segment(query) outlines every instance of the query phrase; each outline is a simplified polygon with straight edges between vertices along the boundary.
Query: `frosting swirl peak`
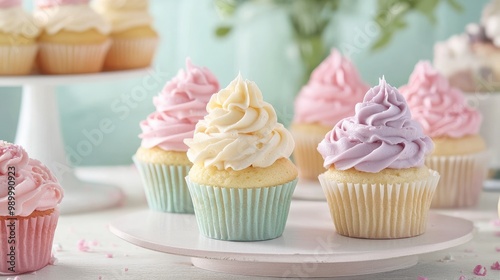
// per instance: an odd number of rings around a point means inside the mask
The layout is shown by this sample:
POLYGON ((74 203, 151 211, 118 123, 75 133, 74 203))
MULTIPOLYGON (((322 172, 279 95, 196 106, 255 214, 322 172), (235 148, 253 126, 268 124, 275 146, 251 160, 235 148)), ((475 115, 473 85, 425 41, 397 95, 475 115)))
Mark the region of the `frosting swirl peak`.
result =
POLYGON ((443 76, 427 61, 421 61, 416 65, 407 85, 403 86, 400 90, 407 100, 414 118, 422 124, 425 133, 431 137, 450 137, 457 138, 477 134, 479 130, 481 122, 481 116, 479 112, 468 105, 465 98, 460 90, 451 87, 447 79, 443 76))
POLYGON ((387 168, 401 169, 422 166, 426 155, 432 151, 433 144, 429 137, 425 136, 420 125, 415 121, 411 119, 411 114, 404 98, 395 88, 391 86, 382 78, 377 86, 370 89, 366 94, 362 103, 358 103, 355 108, 355 115, 339 121, 318 146, 318 150, 325 160, 324 165, 326 169, 333 165, 337 170, 346 170, 352 168, 361 171, 375 173, 387 168))
POLYGON ((140 123, 142 133, 138 136, 143 139, 141 145, 145 148, 152 148, 157 146, 165 150, 174 151, 187 151, 187 146, 182 142, 186 138, 191 138, 197 122, 203 118, 206 114, 206 106, 211 96, 219 90, 219 84, 216 78, 208 68, 194 66, 189 58, 186 61, 186 71, 181 69, 176 76, 165 85, 161 93, 152 100, 157 110, 140 123))
POLYGON ((267 167, 272 165, 277 159, 289 157, 293 151, 294 143, 291 134, 277 120, 276 113, 271 105, 263 100, 262 93, 254 82, 242 79, 241 74, 226 87, 213 96, 207 106, 208 115, 197 124, 193 139, 186 139, 185 142, 189 147, 187 154, 192 163, 202 163, 205 167, 214 166, 220 170, 225 169, 241 170, 251 166, 256 167, 267 167))
POLYGON ((340 120, 353 114, 355 104, 361 101, 368 88, 368 87, 361 79, 352 62, 346 58, 342 56, 338 50, 332 49, 331 53, 313 72, 308 83, 302 88, 295 102, 295 109, 294 122, 299 123, 318 123, 330 127, 340 120))

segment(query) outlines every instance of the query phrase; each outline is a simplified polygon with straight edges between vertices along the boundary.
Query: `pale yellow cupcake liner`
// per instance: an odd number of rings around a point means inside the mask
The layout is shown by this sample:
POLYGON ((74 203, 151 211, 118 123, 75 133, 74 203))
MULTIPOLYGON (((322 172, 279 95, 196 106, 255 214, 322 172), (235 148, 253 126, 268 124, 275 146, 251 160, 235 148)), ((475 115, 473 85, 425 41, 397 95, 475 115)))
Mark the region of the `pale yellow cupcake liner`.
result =
POLYGON ((201 234, 209 238, 230 241, 256 241, 272 239, 281 236, 285 228, 293 192, 297 183, 297 179, 284 184, 268 187, 242 188, 233 188, 203 185, 192 182, 187 175, 186 180, 192 197, 196 219, 201 234))
POLYGON ((31 45, 16 45, 0 46, 0 75, 26 75, 31 73, 35 60, 38 49, 38 44, 33 44, 31 45))
POLYGON ((479 200, 479 197, 482 190, 484 181, 487 175, 490 156, 488 151, 466 155, 448 156, 431 156, 426 159, 426 166, 440 173, 441 177, 431 205, 432 208, 456 208, 476 206, 479 200))
POLYGON ((336 231, 341 235, 351 237, 373 239, 390 239, 411 237, 421 235, 426 231, 427 217, 431 202, 439 180, 439 173, 431 170, 430 176, 419 181, 409 182, 402 184, 365 184, 337 182, 326 178, 325 174, 320 174, 319 179, 327 200, 336 231))
POLYGON ((91 73, 99 72, 102 70, 105 57, 111 45, 111 41, 109 38, 106 42, 99 44, 83 44, 77 45, 49 43, 40 43, 40 48, 37 60, 38 67, 41 72, 45 74, 68 74, 91 73))
POLYGON ((323 165, 324 161, 321 155, 317 149, 319 143, 324 139, 325 135, 315 134, 308 134, 298 131, 294 131, 293 129, 291 130, 295 143, 295 148, 293 152, 294 163, 295 163, 299 171, 299 177, 302 178, 316 181, 320 174, 326 171, 323 165))
POLYGON ((138 38, 136 39, 114 39, 110 49, 107 54, 104 64, 104 69, 109 70, 117 70, 126 69, 143 68, 151 65, 159 41, 158 38, 138 38))

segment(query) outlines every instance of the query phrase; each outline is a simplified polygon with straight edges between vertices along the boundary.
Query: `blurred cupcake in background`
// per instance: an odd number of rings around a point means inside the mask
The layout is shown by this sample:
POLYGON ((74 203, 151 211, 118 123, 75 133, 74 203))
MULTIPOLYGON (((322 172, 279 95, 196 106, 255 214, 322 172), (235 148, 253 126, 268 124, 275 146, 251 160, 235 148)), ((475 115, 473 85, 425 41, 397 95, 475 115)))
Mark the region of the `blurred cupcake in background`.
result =
POLYGON ((97 0, 96 5, 96 10, 100 13, 110 22, 112 27, 111 36, 113 42, 105 61, 104 68, 108 70, 114 70, 138 68, 146 67, 151 65, 158 43, 158 35, 152 25, 153 19, 148 10, 149 0, 97 0))
POLYGON ((108 36, 111 29, 110 25, 97 13, 89 6, 89 0, 36 0, 36 9, 34 15, 37 22, 43 29, 39 41, 40 49, 37 60, 39 69, 43 74, 64 74, 87 73, 100 72, 102 68, 106 54, 111 44, 111 41, 108 36))
POLYGON ((313 72, 308 83, 300 91, 295 101, 295 107, 294 118, 291 127, 292 134, 296 143, 296 147, 293 154, 294 160, 299 169, 299 175, 301 178, 317 180, 317 176, 326 170, 323 166, 323 159, 317 150, 317 146, 321 141, 329 130, 340 120, 348 116, 353 115, 355 104, 362 101, 364 95, 369 88, 361 79, 357 71, 351 61, 341 55, 338 50, 333 49, 330 54, 313 72))
POLYGON ((38 49, 37 38, 40 32, 40 28, 35 23, 33 17, 22 9, 22 0, 0 0, 0 75, 24 75, 29 74, 32 70, 38 49))
POLYGON ((367 92, 362 103, 357 104, 353 115, 338 122, 317 147, 324 159, 324 166, 329 169, 319 176, 337 232, 342 235, 351 237, 377 239, 386 239, 412 237, 424 233, 426 229, 428 212, 440 175, 424 165, 425 158, 433 150, 433 144, 430 138, 425 135, 419 123, 413 119, 404 97, 396 89, 381 79, 379 85, 374 87, 367 92))
POLYGON ((185 141, 189 148, 187 155, 194 165, 186 178, 193 201, 195 213, 200 233, 205 236, 214 239, 238 241, 253 241, 273 239, 282 235, 287 219, 293 192, 297 182, 297 169, 289 159, 294 147, 293 138, 283 125, 277 122, 277 116, 273 106, 264 101, 261 91, 253 81, 244 80, 240 75, 226 87, 213 96, 207 106, 208 115, 196 125, 194 137, 185 141))
POLYGON ((447 79, 443 76, 427 61, 421 61, 416 65, 407 85, 400 88, 401 92, 407 100, 414 119, 420 122, 426 134, 432 138, 435 145, 434 151, 426 161, 427 165, 441 174, 441 178, 431 207, 445 208, 454 207, 467 207, 476 205, 487 174, 489 157, 482 137, 478 134, 481 123, 481 116, 479 112, 468 105, 464 96, 459 89, 451 87, 447 79))
POLYGON ((193 137, 196 123, 206 115, 206 106, 211 96, 219 90, 219 84, 217 79, 208 68, 194 66, 188 58, 186 64, 186 70, 180 70, 176 76, 166 84, 162 91, 153 100, 156 110, 140 123, 142 132, 139 136, 142 140, 141 145, 133 158, 141 176, 146 196, 150 209, 166 212, 183 213, 193 213, 193 207, 190 195, 184 179, 192 165, 186 154, 188 148, 184 143, 184 139, 193 137))

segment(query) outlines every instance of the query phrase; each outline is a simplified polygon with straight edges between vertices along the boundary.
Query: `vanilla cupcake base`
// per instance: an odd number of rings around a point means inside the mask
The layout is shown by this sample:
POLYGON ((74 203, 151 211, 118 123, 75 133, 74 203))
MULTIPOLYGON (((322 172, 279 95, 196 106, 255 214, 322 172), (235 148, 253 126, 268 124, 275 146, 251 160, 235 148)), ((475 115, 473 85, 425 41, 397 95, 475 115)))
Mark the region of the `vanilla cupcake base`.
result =
POLYGON ((140 68, 150 66, 154 57, 158 42, 158 38, 138 38, 130 39, 114 38, 110 49, 107 54, 104 64, 104 70, 116 70, 140 68))
POLYGON ((101 72, 105 58, 112 41, 108 39, 108 40, 100 44, 80 44, 80 45, 49 43, 40 43, 39 53, 37 59, 37 64, 40 71, 44 74, 68 74, 91 73, 101 72))
POLYGON ((430 206, 439 178, 438 172, 430 170, 428 177, 418 181, 402 183, 373 183, 375 184, 341 182, 330 180, 324 173, 318 176, 328 203, 336 231, 342 235, 350 237, 374 239, 388 239, 412 237, 425 233, 427 222, 427 216, 430 206))
POLYGON ((270 187, 240 188, 233 188, 203 185, 192 182, 187 175, 186 180, 192 197, 196 219, 201 234, 209 238, 230 241, 256 241, 272 239, 282 236, 286 223, 293 192, 297 183, 297 179, 284 184, 270 187))
POLYGON ((488 150, 483 152, 466 155, 446 156, 431 156, 426 159, 426 165, 430 168, 440 173, 441 177, 433 200, 431 206, 433 208, 450 208, 471 207, 477 205, 484 181, 487 175, 489 162, 490 158, 488 150))
POLYGON ((26 75, 31 73, 35 60, 38 49, 37 43, 32 45, 0 46, 0 75, 26 75))

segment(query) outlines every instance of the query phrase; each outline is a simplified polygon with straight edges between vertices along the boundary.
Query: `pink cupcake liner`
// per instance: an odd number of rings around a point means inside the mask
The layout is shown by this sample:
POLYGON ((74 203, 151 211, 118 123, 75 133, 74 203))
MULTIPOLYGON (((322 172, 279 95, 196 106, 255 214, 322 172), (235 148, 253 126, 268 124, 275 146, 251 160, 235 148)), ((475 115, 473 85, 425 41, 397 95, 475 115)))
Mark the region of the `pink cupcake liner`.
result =
POLYGON ((38 270, 48 265, 51 259, 52 244, 56 227, 58 222, 59 212, 57 208, 52 213, 44 216, 26 217, 20 217, 16 220, 0 220, 0 238, 1 242, 0 257, 0 275, 10 275, 30 272, 38 270), (15 244, 8 242, 10 236, 15 236, 15 244), (14 271, 9 270, 10 266, 15 264, 14 271), (10 225, 14 222, 14 226, 10 225), (11 248, 14 244, 15 248, 11 248))

